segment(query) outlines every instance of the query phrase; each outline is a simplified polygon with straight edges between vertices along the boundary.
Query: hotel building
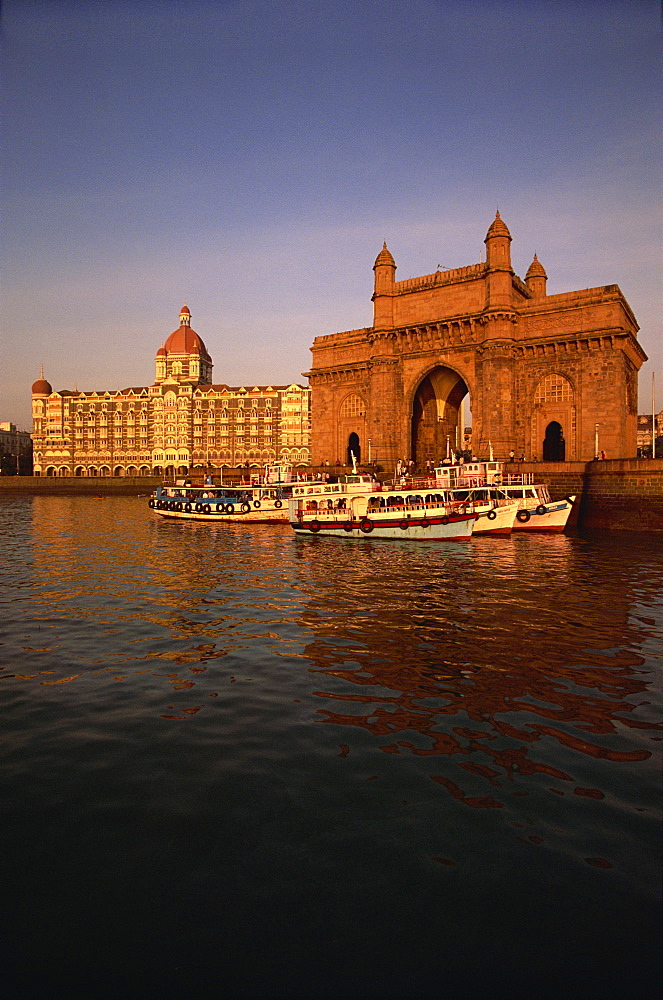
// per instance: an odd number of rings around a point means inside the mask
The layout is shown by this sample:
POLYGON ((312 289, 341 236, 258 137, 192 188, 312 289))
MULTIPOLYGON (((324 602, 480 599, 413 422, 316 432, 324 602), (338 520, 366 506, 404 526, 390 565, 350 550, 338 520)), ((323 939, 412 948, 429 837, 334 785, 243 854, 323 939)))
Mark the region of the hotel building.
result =
POLYGON ((201 337, 191 327, 191 315, 186 303, 180 312, 179 325, 155 354, 155 382, 149 386, 85 392, 74 390, 54 391, 42 372, 32 387, 34 470, 35 476, 145 476, 219 470, 223 467, 262 467, 277 460, 305 467, 310 461, 310 390, 301 384, 233 387, 212 383, 212 360, 201 337))

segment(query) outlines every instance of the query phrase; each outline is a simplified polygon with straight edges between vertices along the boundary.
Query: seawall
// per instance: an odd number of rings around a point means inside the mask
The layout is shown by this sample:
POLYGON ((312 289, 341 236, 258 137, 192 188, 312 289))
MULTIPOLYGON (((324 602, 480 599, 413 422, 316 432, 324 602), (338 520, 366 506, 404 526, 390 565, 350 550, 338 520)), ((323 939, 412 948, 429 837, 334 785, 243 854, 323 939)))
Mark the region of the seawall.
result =
MULTIPOLYGON (((514 463, 506 467, 507 471, 533 473, 537 481, 547 483, 552 498, 557 499, 570 495, 577 496, 573 517, 568 525, 599 530, 663 531, 663 460, 622 459, 579 463, 514 463)), ((147 496, 161 483, 160 477, 57 478, 53 477, 7 477, 0 477, 0 500, 19 494, 62 496, 110 495, 147 496)), ((238 481, 243 473, 239 470, 228 470, 227 481, 238 481)), ((307 473, 326 472, 330 474, 346 470, 327 467, 318 470, 308 468, 307 473)))

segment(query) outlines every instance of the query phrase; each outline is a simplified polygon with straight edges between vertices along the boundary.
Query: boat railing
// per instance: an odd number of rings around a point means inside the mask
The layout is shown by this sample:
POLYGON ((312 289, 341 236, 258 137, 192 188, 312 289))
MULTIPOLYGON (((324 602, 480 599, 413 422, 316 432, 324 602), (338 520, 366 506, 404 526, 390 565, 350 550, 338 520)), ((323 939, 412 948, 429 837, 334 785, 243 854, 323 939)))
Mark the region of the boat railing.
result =
POLYGON ((298 502, 296 510, 296 517, 300 520, 306 517, 331 521, 346 521, 350 519, 368 515, 384 515, 388 516, 397 514, 421 512, 431 514, 435 512, 450 516, 457 516, 474 513, 474 504, 470 501, 439 502, 429 503, 424 502, 383 505, 376 503, 367 505, 366 515, 359 515, 350 507, 316 505, 314 501, 298 502))

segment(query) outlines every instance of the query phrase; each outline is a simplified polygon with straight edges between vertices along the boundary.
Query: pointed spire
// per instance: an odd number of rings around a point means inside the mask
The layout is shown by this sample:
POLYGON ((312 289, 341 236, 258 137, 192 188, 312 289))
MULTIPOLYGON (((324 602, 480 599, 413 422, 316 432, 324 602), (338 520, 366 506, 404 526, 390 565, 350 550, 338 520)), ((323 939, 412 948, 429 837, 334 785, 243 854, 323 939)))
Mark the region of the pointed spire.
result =
POLYGON ((533 277, 538 277, 547 278, 546 272, 543 266, 538 259, 538 258, 535 252, 532 263, 530 265, 526 274, 526 282, 533 277))

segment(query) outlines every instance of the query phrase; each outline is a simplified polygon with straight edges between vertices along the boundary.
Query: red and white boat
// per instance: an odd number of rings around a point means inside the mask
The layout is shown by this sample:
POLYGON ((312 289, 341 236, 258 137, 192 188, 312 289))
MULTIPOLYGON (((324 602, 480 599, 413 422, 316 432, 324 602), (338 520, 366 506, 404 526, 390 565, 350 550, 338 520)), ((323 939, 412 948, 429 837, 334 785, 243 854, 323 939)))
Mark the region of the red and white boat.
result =
POLYGON ((323 535, 341 538, 403 539, 439 541, 464 540, 469 539, 476 519, 472 503, 450 501, 440 493, 399 486, 383 486, 365 474, 342 477, 345 482, 311 484, 294 486, 289 504, 289 516, 291 525, 297 535, 323 535))

